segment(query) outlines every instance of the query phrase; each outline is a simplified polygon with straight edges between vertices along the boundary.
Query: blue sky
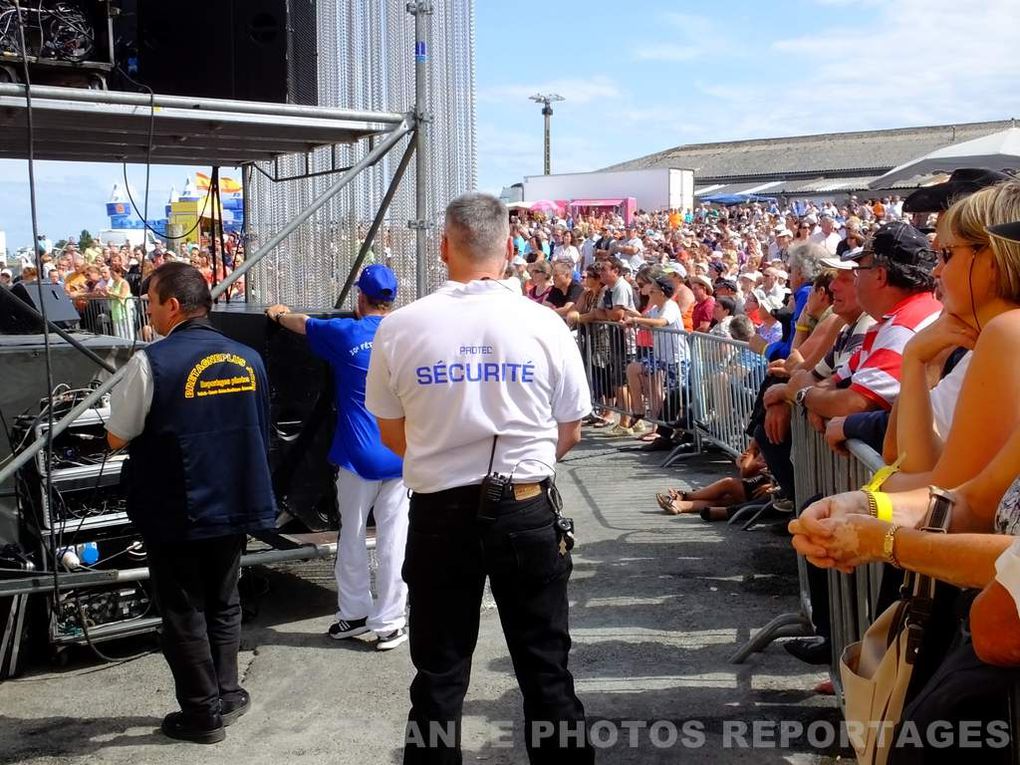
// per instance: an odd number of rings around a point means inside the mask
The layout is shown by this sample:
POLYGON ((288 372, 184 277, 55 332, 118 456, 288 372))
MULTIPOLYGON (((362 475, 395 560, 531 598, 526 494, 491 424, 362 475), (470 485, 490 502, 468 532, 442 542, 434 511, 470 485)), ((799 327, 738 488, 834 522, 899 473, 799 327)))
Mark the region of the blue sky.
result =
MULTIPOLYGON (((555 106, 552 156, 554 173, 589 170, 685 143, 963 122, 1020 117, 1020 48, 1014 41, 1020 22, 1020 2, 1007 0, 733 0, 725 4, 652 0, 558 2, 477 0, 477 108, 479 187, 490 192, 542 170, 542 116, 528 95, 556 91, 568 100, 555 106)), ((54 240, 88 227, 93 232, 104 226, 104 203, 114 183, 120 181, 121 165, 39 163, 40 228, 54 240)), ((26 163, 0 160, 0 229, 6 229, 10 249, 30 241, 26 163)), ((165 203, 171 184, 181 188, 188 169, 156 167, 153 172, 150 206, 165 203)), ((144 167, 129 167, 133 190, 142 191, 144 167)))

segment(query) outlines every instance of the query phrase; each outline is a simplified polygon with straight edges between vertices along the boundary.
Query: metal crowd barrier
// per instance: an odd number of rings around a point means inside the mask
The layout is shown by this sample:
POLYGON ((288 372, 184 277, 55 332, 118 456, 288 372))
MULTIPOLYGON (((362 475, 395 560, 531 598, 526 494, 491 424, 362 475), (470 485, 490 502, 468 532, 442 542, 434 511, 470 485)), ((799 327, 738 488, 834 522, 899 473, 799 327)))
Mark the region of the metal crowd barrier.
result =
POLYGON ((694 423, 702 439, 735 457, 747 450, 750 438, 745 431, 753 409, 757 393, 766 376, 767 365, 763 357, 751 350, 748 343, 702 333, 691 333, 692 361, 692 403, 694 423))
POLYGON ((752 410, 757 392, 765 378, 767 367, 763 358, 753 352, 747 343, 706 334, 663 328, 635 328, 616 323, 598 322, 580 326, 578 336, 594 402, 600 408, 628 416, 639 414, 648 423, 688 433, 694 441, 696 454, 706 442, 737 458, 747 447, 749 438, 744 431, 752 410), (623 403, 618 394, 626 384, 630 403, 623 403))
POLYGON ((577 335, 594 403, 598 408, 631 417, 637 416, 649 424, 673 430, 692 431, 691 412, 691 367, 690 334, 681 330, 638 328, 610 322, 597 322, 579 326, 577 335), (627 387, 627 400, 622 400, 619 395, 623 387, 627 387))
MULTIPOLYGON (((803 411, 794 410, 791 424, 792 442, 792 461, 796 477, 795 504, 798 514, 812 499, 860 489, 883 464, 882 456, 862 442, 854 440, 847 441, 849 456, 838 455, 831 450, 821 435, 811 428, 803 411)), ((838 698, 842 700, 842 693, 838 661, 845 647, 859 640, 875 618, 883 567, 880 563, 857 567, 852 574, 846 575, 830 570, 827 574, 832 650, 830 673, 838 698)), ((732 657, 733 663, 741 663, 752 653, 759 651, 777 638, 813 634, 812 613, 806 559, 797 555, 800 602, 800 611, 778 616, 770 622, 745 646, 732 657)))
POLYGON ((99 296, 89 296, 82 298, 75 298, 74 303, 81 317, 80 324, 82 329, 98 334, 120 337, 129 340, 141 339, 141 329, 147 322, 144 298, 133 296, 122 298, 99 296))

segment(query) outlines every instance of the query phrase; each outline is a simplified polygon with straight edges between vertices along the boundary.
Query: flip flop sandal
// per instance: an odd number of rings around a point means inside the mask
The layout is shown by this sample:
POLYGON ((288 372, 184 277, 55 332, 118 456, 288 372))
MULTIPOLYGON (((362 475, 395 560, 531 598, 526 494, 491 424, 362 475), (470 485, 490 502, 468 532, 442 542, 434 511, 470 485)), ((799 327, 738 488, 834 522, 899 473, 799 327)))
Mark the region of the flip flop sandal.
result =
POLYGON ((615 424, 610 420, 600 420, 592 425, 592 428, 596 429, 607 428, 615 424))
POLYGON ((672 514, 679 514, 675 507, 675 501, 687 501, 687 492, 670 489, 665 492, 656 493, 656 500, 661 509, 672 514))

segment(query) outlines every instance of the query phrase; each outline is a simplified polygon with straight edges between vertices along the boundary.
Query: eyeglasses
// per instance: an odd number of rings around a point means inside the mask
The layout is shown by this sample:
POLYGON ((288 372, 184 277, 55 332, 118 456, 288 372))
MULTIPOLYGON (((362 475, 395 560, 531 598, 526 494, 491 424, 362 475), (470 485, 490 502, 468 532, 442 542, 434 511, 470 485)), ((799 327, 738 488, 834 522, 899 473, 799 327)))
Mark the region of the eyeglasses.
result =
POLYGON ((981 251, 985 245, 980 244, 958 243, 947 247, 943 247, 938 250, 938 254, 944 266, 952 259, 955 249, 963 247, 969 248, 975 254, 981 251))

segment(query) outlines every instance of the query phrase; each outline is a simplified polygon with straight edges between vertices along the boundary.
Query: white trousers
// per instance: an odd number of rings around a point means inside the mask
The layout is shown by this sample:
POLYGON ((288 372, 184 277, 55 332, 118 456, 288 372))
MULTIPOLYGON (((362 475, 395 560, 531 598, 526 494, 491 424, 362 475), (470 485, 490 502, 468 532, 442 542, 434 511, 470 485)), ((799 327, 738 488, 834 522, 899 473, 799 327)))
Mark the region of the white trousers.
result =
POLYGON ((337 619, 346 621, 367 618, 367 627, 381 636, 405 626, 407 588, 401 576, 408 529, 409 502, 406 488, 400 478, 382 481, 367 480, 348 470, 340 468, 337 483, 341 523, 335 572, 338 589, 338 604, 337 619), (376 581, 378 598, 374 603, 371 591, 369 554, 366 545, 366 524, 369 513, 373 506, 376 529, 376 551, 378 566, 376 581))

